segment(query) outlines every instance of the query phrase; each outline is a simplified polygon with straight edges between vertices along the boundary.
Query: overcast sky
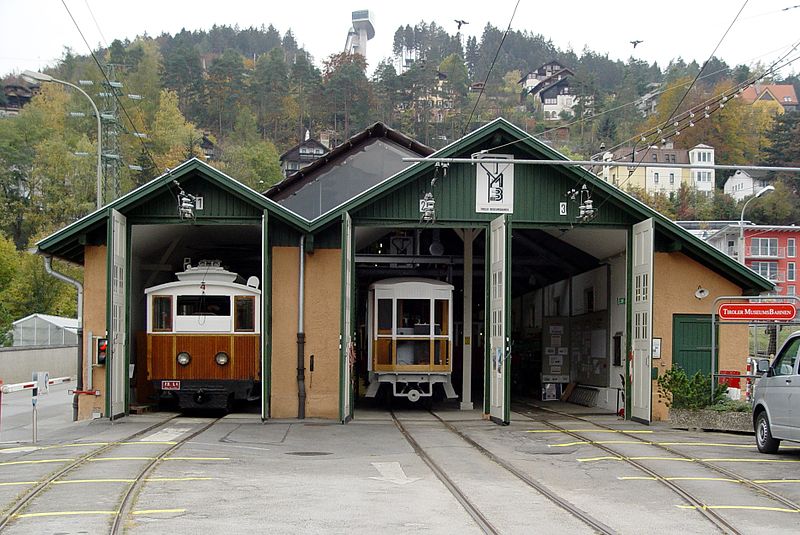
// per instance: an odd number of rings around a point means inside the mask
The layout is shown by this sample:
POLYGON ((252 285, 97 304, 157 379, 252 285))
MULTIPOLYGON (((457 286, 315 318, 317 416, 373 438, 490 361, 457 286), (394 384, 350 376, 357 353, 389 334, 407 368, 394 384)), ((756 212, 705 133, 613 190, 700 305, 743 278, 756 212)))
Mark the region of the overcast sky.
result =
MULTIPOLYGON (((517 0, 496 0, 489 2, 418 0, 385 1, 313 0, 290 2, 230 0, 128 0, 0 0, 0 75, 54 65, 62 55, 65 46, 82 55, 88 51, 68 13, 65 4, 92 47, 143 34, 155 36, 165 32, 173 34, 184 28, 190 30, 209 29, 213 24, 246 27, 272 24, 282 34, 291 29, 300 45, 310 52, 318 65, 328 56, 343 50, 352 11, 366 8, 372 11, 376 34, 368 44, 368 60, 370 73, 383 58, 390 57, 394 32, 401 25, 432 21, 455 34, 457 18, 470 22, 462 28, 462 35, 479 37, 486 24, 506 30, 517 0)), ((574 0, 567 2, 520 1, 511 29, 542 34, 560 48, 580 52, 586 46, 613 59, 627 60, 631 56, 650 62, 657 61, 662 68, 676 57, 702 62, 710 55, 741 7, 744 0, 675 0, 664 2, 574 0), (634 49, 630 40, 644 41, 634 49)), ((800 0, 750 0, 715 54, 731 65, 758 62, 769 64, 791 48, 800 38, 800 0)), ((800 60, 780 73, 787 76, 799 70, 800 60)))

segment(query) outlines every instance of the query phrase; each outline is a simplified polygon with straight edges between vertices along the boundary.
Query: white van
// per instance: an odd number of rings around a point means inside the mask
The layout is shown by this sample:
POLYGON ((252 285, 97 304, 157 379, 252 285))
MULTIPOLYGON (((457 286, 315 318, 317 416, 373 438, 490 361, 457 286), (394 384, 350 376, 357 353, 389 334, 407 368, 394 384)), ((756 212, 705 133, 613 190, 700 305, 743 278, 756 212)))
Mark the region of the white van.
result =
POLYGON ((789 338, 785 341, 771 365, 765 360, 759 361, 758 372, 764 374, 755 383, 753 406, 753 422, 758 450, 763 453, 777 453, 781 440, 800 441, 800 374, 798 368, 800 364, 800 330, 791 334, 789 338))

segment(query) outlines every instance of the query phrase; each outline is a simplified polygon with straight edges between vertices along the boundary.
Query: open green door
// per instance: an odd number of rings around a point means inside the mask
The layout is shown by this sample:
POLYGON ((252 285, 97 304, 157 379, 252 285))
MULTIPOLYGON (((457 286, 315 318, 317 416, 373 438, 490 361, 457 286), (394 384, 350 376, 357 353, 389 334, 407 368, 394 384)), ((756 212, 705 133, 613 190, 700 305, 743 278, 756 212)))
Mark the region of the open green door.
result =
POLYGON ((126 324, 127 308, 126 293, 127 271, 127 218, 116 210, 111 209, 108 239, 109 292, 108 299, 108 349, 106 369, 106 400, 107 414, 111 420, 126 414, 126 394, 128 382, 127 373, 127 343, 126 324))
POLYGON ((353 330, 353 249, 353 240, 352 221, 350 215, 344 212, 342 222, 342 240, 341 244, 342 256, 341 312, 340 335, 340 375, 341 379, 340 388, 340 418, 343 424, 352 419, 354 398, 353 377, 353 369, 355 361, 355 336, 353 330))
POLYGON ((501 424, 508 424, 510 420, 510 324, 509 320, 510 312, 509 300, 510 292, 510 282, 509 263, 511 242, 509 238, 511 231, 510 221, 506 215, 502 215, 491 222, 489 236, 489 310, 487 331, 489 335, 487 360, 488 382, 489 413, 492 421, 501 424))

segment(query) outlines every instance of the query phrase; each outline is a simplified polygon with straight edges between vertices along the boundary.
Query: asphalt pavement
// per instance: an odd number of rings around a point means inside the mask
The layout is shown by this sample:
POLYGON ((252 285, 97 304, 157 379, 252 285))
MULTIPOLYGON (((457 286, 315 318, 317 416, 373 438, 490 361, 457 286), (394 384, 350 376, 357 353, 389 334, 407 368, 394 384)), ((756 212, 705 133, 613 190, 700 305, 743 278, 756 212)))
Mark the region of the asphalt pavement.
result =
POLYGON ((513 412, 511 426, 496 426, 477 411, 459 411, 450 406, 434 407, 433 413, 408 406, 394 412, 399 423, 382 407, 359 408, 349 424, 317 420, 262 420, 253 414, 179 416, 173 413, 134 415, 115 421, 72 422, 70 384, 57 386, 39 400, 39 444, 31 445, 31 401, 29 392, 4 395, 0 436, 0 509, 6 512, 33 483, 103 443, 117 448, 53 483, 53 492, 16 514, 3 533, 101 533, 106 531, 117 496, 136 476, 143 460, 154 458, 159 449, 202 430, 156 465, 136 494, 124 531, 130 534, 236 532, 281 533, 481 533, 464 500, 475 506, 498 533, 596 533, 572 513, 502 466, 503 462, 616 533, 710 533, 717 529, 698 509, 659 480, 672 478, 701 500, 702 505, 727 517, 741 533, 794 532, 800 509, 781 504, 747 487, 745 481, 757 481, 785 497, 789 503, 800 503, 800 448, 785 443, 778 455, 758 454, 751 435, 676 431, 663 424, 644 426, 562 403, 546 406, 581 413, 585 422, 554 414, 513 412), (723 477, 700 465, 706 459, 737 473, 737 477, 723 477), (404 436, 400 424, 448 480, 447 484, 404 436), (648 466, 657 478, 625 462, 628 457, 648 466), (670 444, 686 458, 659 451, 656 444, 670 444), (543 418, 585 438, 580 440, 543 422, 543 418), (613 455, 598 448, 603 445, 618 452, 613 455))

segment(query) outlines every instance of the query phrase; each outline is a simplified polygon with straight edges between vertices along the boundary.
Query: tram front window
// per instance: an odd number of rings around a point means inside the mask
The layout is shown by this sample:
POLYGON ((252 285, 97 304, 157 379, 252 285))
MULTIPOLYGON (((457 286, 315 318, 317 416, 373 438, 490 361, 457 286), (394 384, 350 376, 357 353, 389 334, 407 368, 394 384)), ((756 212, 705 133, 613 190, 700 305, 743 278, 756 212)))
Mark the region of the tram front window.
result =
POLYGON ((179 316, 196 316, 201 315, 224 316, 230 316, 230 311, 231 305, 229 296, 219 296, 197 295, 195 296, 178 296, 177 301, 177 310, 179 316))

